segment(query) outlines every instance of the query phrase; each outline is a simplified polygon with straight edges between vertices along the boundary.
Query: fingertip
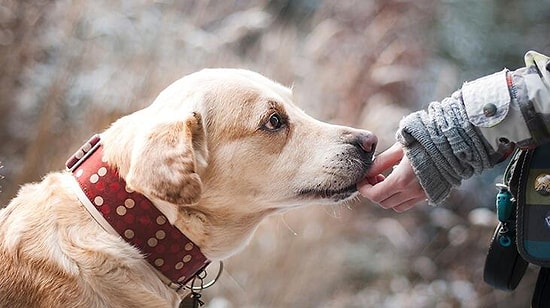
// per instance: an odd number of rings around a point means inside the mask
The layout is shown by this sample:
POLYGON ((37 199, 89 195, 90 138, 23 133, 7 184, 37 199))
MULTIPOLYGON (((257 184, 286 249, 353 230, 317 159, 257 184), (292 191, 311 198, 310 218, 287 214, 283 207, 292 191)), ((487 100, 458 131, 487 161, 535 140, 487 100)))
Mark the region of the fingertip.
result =
POLYGON ((376 184, 381 182, 385 180, 386 177, 382 174, 379 174, 375 176, 376 184))
POLYGON ((397 164, 403 158, 404 154, 403 149, 400 143, 394 143, 391 147, 379 154, 377 156, 374 160, 370 168, 367 173, 367 176, 372 176, 376 174, 379 174, 397 164))
POLYGON ((371 185, 375 185, 382 181, 383 181, 384 177, 383 175, 379 174, 378 175, 370 176, 366 178, 366 181, 371 185))
POLYGON ((380 207, 385 210, 386 210, 393 208, 389 205, 386 205, 383 203, 378 203, 379 207, 380 207))
POLYGON ((373 187, 372 183, 371 185, 366 179, 356 185, 358 191, 363 197, 367 197, 367 198, 369 190, 373 187))
POLYGON ((408 210, 409 209, 404 209, 397 207, 395 207, 391 209, 393 210, 393 211, 397 213, 402 213, 408 210))

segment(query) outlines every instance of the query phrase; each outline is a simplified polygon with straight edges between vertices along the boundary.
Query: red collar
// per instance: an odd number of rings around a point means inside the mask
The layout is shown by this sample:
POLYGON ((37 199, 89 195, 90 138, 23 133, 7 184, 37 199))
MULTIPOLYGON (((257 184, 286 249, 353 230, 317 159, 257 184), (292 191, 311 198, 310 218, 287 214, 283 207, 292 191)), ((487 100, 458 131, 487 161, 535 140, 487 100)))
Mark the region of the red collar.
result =
POLYGON ((109 225, 127 242, 139 249, 149 263, 170 281, 172 287, 180 288, 184 285, 211 262, 201 253, 199 248, 178 229, 170 224, 165 216, 144 195, 126 190, 126 182, 119 176, 117 171, 102 160, 102 148, 99 135, 95 135, 85 144, 67 161, 66 166, 72 172, 87 200, 81 200, 90 213, 104 228, 109 229, 109 225), (101 216, 107 222, 108 227, 101 223, 101 216))

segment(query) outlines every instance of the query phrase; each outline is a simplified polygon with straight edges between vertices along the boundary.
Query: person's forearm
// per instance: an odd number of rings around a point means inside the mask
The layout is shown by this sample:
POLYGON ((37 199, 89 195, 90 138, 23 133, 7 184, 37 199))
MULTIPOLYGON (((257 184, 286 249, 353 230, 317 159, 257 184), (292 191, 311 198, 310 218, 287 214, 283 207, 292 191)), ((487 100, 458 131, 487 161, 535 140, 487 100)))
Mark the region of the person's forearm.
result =
POLYGON ((448 195, 453 187, 459 185, 462 180, 493 166, 496 162, 495 153, 480 135, 478 130, 469 122, 459 92, 455 92, 452 96, 441 101, 431 103, 427 110, 418 111, 404 118, 401 122, 397 137, 406 150, 406 154, 430 202, 436 204, 441 203, 448 195))
POLYGON ((440 102, 432 102, 426 110, 416 112, 402 119, 396 139, 405 147, 407 156, 430 202, 437 204, 442 202, 449 194, 453 186, 459 185, 461 181, 492 167, 510 154, 516 145, 520 147, 533 147, 549 140, 550 102, 548 58, 536 53, 527 53, 526 58, 527 67, 511 72, 505 70, 464 84, 462 89, 440 102))

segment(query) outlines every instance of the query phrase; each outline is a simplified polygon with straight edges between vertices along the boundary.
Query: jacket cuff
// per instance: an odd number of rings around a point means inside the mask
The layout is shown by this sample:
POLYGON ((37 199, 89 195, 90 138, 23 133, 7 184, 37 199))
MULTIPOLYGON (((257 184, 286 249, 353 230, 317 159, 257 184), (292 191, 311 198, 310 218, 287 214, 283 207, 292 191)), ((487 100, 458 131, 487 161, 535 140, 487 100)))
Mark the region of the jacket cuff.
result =
POLYGON ((462 88, 462 99, 470 122, 479 129, 482 135, 495 151, 498 151, 507 145, 512 142, 517 143, 517 142, 528 143, 532 138, 528 127, 520 109, 520 100, 523 101, 525 96, 523 85, 518 84, 514 84, 512 78, 507 70, 502 71, 470 82, 465 83, 462 88))

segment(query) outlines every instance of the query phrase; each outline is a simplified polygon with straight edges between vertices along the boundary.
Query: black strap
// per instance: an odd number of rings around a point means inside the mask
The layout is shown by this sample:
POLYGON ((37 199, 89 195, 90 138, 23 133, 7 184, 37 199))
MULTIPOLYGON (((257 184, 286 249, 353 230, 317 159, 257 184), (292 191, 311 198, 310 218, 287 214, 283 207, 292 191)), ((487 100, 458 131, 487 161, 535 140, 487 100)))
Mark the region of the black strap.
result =
POLYGON ((538 279, 537 280, 535 289, 532 300, 531 307, 534 308, 545 308, 550 307, 550 268, 541 267, 539 271, 538 279))
POLYGON ((528 264, 520 255, 517 249, 515 241, 515 229, 513 223, 508 224, 504 223, 500 223, 496 229, 490 244, 484 267, 483 277, 484 281, 495 288, 506 291, 511 291, 516 288, 523 276, 527 268, 528 264))

